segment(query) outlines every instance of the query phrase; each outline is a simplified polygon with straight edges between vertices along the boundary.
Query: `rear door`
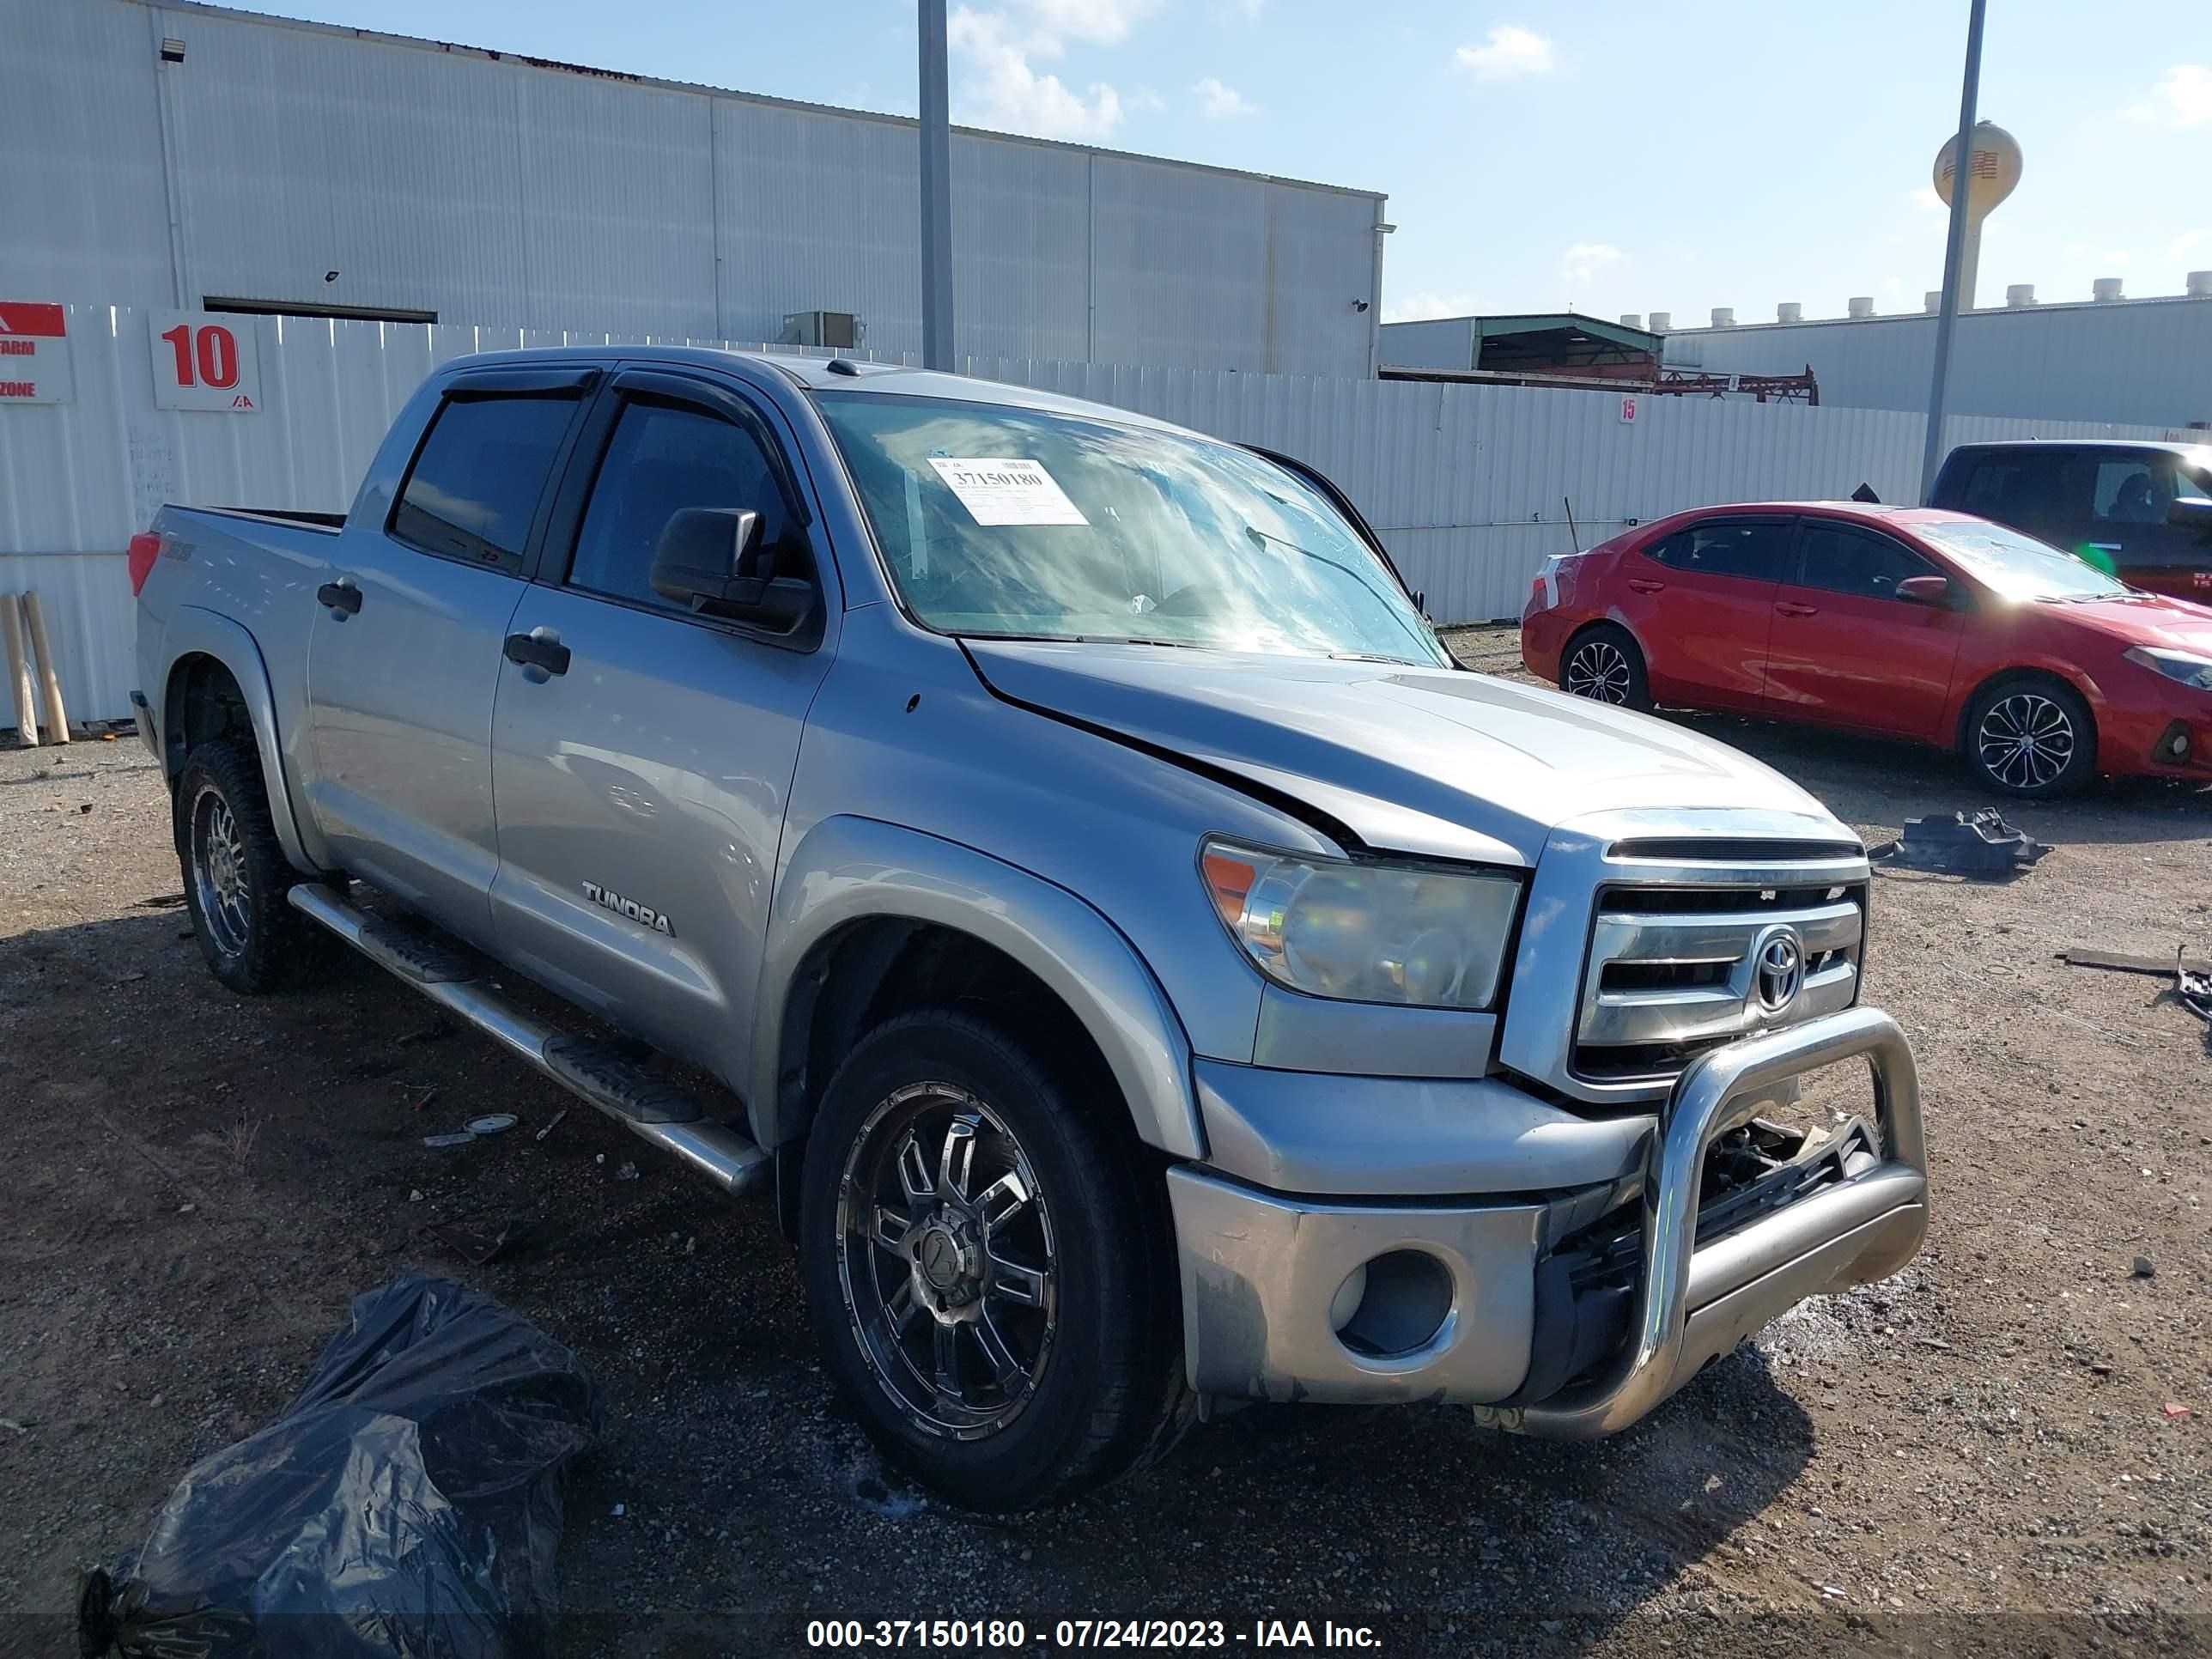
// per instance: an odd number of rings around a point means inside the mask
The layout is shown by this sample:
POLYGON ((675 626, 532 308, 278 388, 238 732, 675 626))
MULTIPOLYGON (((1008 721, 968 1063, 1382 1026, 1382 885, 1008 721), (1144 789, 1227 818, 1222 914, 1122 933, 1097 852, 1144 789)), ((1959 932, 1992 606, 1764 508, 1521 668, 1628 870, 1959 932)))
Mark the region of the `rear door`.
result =
POLYGON ((594 370, 563 368, 490 370, 456 377, 428 423, 384 523, 348 524, 320 586, 308 643, 308 720, 316 765, 307 793, 337 863, 410 902, 464 936, 483 941, 489 933, 489 893, 497 859, 489 738, 502 638, 526 589, 525 562, 544 521, 557 463, 576 426, 594 370))
POLYGON ((1940 741, 1942 715, 1966 618, 1960 611, 1903 601, 1895 596, 1897 583, 1911 576, 1948 574, 1936 562, 1896 537, 1865 525, 1808 514, 1800 524, 1794 570, 1776 592, 1767 656, 1765 702, 1774 715, 1940 741))
POLYGON ((830 558, 818 555, 789 433, 733 381, 656 368, 619 372, 592 409, 560 489, 538 577, 507 625, 518 660, 501 660, 492 739, 501 860, 492 903, 502 957, 656 1045, 733 1079, 744 1075, 776 852, 806 712, 831 659, 838 611, 834 585, 824 590, 827 636, 807 650, 680 608, 653 592, 648 576, 655 546, 671 515, 684 507, 752 507, 763 515, 760 546, 775 551, 778 574, 812 574, 817 584, 834 583, 830 558))
POLYGON ((1650 690, 1656 701, 1751 711, 1760 708, 1775 593, 1790 557, 1793 519, 1789 514, 1729 514, 1698 520, 1620 562, 1623 610, 1645 650, 1650 690))

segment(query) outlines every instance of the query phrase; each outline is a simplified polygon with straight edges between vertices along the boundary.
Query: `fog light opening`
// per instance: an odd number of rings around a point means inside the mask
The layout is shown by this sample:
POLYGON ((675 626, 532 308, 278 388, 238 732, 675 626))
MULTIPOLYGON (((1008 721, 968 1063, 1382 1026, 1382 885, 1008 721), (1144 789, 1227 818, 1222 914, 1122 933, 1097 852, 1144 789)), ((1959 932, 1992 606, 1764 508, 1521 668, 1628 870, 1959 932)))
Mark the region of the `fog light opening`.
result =
POLYGON ((1368 1358, 1389 1358, 1413 1352, 1435 1341, 1452 1312, 1453 1281, 1449 1272, 1437 1258, 1417 1250, 1394 1250, 1371 1259, 1348 1275, 1332 1299, 1330 1319, 1340 1340, 1351 1352, 1368 1358))

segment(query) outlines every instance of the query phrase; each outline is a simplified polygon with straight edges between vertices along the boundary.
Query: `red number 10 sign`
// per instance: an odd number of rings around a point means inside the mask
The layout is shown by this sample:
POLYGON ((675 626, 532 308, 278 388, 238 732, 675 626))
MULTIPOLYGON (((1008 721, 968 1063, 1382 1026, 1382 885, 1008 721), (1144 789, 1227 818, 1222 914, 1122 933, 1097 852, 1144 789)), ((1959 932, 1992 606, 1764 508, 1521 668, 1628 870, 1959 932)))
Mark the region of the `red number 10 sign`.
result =
POLYGON ((156 408, 257 412, 262 404, 252 318, 199 312, 156 311, 148 316, 156 408))

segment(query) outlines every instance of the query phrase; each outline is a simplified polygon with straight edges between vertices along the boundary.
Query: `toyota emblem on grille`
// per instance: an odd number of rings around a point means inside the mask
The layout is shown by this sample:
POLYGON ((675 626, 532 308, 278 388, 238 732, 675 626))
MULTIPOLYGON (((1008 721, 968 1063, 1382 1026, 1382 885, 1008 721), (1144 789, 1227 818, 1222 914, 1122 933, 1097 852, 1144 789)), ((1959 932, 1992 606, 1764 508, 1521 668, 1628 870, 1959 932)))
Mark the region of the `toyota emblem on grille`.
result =
POLYGON ((1755 993, 1759 1004, 1768 1013, 1780 1013, 1793 1002, 1802 987, 1804 975, 1804 957, 1801 941, 1794 928, 1780 926, 1765 930, 1754 946, 1755 993))

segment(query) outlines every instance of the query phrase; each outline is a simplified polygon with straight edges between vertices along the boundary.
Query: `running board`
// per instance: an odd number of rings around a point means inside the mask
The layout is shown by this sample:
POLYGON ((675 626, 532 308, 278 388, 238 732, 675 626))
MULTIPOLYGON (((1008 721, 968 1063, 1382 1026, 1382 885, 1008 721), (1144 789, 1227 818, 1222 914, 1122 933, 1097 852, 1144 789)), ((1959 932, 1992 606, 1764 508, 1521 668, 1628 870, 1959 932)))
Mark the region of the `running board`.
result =
POLYGON ((411 933, 362 911, 321 883, 301 883, 289 889, 289 903, 364 956, 517 1054, 548 1077, 647 1141, 681 1158, 732 1194, 744 1194, 764 1184, 773 1164, 769 1155, 737 1129, 711 1121, 690 1096, 623 1059, 611 1048, 560 1030, 515 1006, 483 977, 484 964, 443 939, 411 933))

